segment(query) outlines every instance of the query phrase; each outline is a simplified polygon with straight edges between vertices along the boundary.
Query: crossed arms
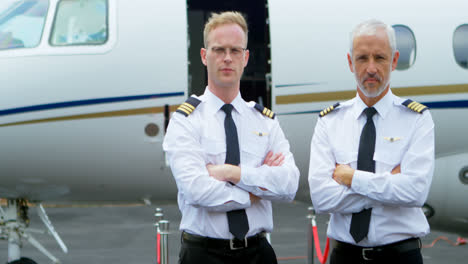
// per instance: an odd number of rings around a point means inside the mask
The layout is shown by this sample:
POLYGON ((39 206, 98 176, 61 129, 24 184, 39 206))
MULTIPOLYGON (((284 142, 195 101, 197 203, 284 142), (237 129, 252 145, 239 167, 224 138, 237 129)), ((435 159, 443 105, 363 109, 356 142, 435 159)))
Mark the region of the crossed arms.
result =
POLYGON ((358 212, 364 209, 379 206, 418 207, 422 206, 428 195, 434 166, 434 136, 433 123, 430 115, 424 115, 414 124, 418 129, 407 148, 403 151, 399 157, 400 162, 392 167, 388 165, 388 171, 379 171, 375 173, 367 172, 354 169, 348 164, 337 164, 336 151, 331 143, 327 126, 323 119, 318 120, 311 144, 311 158, 309 168, 309 185, 311 192, 311 199, 318 213, 341 213, 346 214, 358 212))
POLYGON ((252 206, 252 202, 257 202, 261 199, 270 200, 291 201, 294 197, 298 187, 299 177, 299 172, 295 164, 293 156, 289 149, 289 144, 276 120, 269 132, 269 141, 268 152, 261 165, 257 167, 242 163, 238 166, 226 165, 227 164, 211 165, 202 142, 202 136, 196 132, 201 130, 196 122, 191 123, 181 115, 174 115, 170 122, 163 146, 170 164, 179 192, 179 197, 183 198, 184 203, 197 207, 202 207, 214 211, 227 211, 245 208, 252 206))

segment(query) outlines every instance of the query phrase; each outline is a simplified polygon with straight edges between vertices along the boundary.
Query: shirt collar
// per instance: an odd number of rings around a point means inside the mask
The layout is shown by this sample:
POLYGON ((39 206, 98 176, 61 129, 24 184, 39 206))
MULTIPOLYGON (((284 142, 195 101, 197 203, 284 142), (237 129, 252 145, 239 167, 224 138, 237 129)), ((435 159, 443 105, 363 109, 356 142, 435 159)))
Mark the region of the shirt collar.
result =
MULTIPOLYGON (((392 89, 389 89, 386 95, 382 98, 373 106, 377 111, 377 112, 384 120, 391 108, 395 99, 395 97, 391 90, 392 89)), ((364 110, 364 109, 368 107, 362 100, 359 96, 360 95, 356 95, 355 100, 355 102, 353 112, 355 119, 358 119, 364 110)))
MULTIPOLYGON (((213 115, 217 113, 225 103, 208 89, 208 85, 205 90, 204 95, 206 97, 207 111, 213 114, 213 115)), ((236 111, 240 114, 242 115, 244 113, 246 104, 245 103, 241 96, 240 91, 237 96, 235 98, 231 103, 236 111)))

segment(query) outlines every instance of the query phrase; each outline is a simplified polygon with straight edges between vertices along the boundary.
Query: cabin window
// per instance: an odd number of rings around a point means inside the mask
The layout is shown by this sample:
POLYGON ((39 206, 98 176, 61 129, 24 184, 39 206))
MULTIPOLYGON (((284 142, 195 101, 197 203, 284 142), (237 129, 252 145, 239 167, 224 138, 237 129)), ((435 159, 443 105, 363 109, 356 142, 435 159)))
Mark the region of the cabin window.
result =
POLYGON ((459 174, 459 178, 462 183, 468 185, 468 167, 465 167, 461 169, 459 174))
POLYGON ((85 45, 101 45, 107 42, 108 36, 108 5, 107 0, 63 0, 58 3, 50 39, 50 44, 54 46, 85 45))
POLYGON ((459 26, 455 31, 453 37, 453 44, 454 56, 456 61, 458 65, 465 69, 468 69, 468 24, 466 24, 459 26))
POLYGON ((412 31, 409 27, 402 25, 394 25, 393 27, 395 31, 396 39, 397 50, 399 51, 400 55, 396 69, 399 70, 405 70, 410 68, 414 64, 416 57, 416 42, 415 37, 412 31))
POLYGON ((49 4, 49 0, 0 0, 0 50, 4 50, 22 48, 32 48, 38 46, 40 42, 44 26, 49 4))

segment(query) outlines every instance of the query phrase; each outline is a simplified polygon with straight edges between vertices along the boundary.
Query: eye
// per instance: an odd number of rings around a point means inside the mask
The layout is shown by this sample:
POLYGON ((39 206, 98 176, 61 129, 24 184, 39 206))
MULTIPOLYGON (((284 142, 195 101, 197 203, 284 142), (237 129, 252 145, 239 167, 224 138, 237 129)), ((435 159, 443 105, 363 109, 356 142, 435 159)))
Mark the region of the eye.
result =
POLYGON ((367 56, 363 55, 360 55, 356 57, 356 60, 359 61, 363 61, 367 60, 367 56))
POLYGON ((386 59, 385 56, 380 55, 376 55, 376 60, 381 61, 386 59))
POLYGON ((220 54, 224 54, 225 52, 225 48, 221 47, 213 47, 212 50, 213 52, 219 55, 220 54))
POLYGON ((232 48, 231 51, 232 54, 235 55, 240 55, 242 53, 242 49, 240 48, 232 48))

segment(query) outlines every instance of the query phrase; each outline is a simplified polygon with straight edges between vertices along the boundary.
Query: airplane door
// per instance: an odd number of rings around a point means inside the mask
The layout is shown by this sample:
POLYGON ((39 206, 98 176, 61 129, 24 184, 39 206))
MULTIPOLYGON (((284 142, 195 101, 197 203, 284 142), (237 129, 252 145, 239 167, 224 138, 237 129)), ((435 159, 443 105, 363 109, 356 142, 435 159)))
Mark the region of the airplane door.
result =
POLYGON ((213 12, 218 13, 222 11, 232 10, 240 12, 246 19, 249 27, 248 48, 250 52, 249 62, 247 66, 244 70, 240 85, 241 93, 244 100, 249 101, 255 101, 270 108, 270 98, 267 86, 268 82, 267 74, 270 70, 269 59, 270 61, 270 53, 267 45, 269 42, 269 35, 267 20, 267 8, 264 1, 253 1, 245 0, 229 1, 207 0, 189 0, 187 6, 188 28, 189 45, 188 49, 189 57, 189 65, 188 69, 189 73, 189 94, 202 95, 207 84, 206 67, 201 63, 200 54, 200 49, 204 46, 203 39, 203 31, 204 25, 213 12))

